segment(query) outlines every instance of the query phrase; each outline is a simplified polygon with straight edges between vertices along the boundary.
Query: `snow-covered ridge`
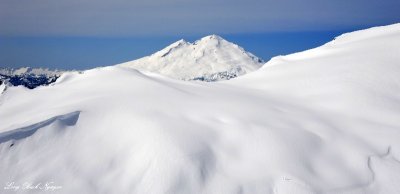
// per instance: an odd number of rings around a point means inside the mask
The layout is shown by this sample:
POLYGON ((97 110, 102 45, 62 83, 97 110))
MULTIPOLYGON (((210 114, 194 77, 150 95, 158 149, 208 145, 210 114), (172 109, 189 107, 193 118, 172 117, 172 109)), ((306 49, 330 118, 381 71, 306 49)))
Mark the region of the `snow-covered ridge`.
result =
MULTIPOLYGON (((378 104, 390 103, 384 100, 376 102, 373 96, 398 96, 398 87, 400 90, 400 54, 400 23, 386 26, 377 27, 346 33, 337 37, 333 40, 319 47, 304 51, 283 56, 274 57, 261 68, 255 72, 230 81, 229 84, 238 85, 258 89, 271 91, 276 94, 283 94, 299 98, 309 103, 316 104, 333 109, 341 109, 342 113, 349 112, 356 107, 362 109, 364 104, 371 104, 372 100, 380 108, 378 104), (364 92, 371 95, 371 99, 366 96, 357 96, 364 92)), ((371 111, 368 119, 373 115, 377 117, 382 116, 371 111)))
POLYGON ((264 64, 263 60, 246 51, 242 48, 235 44, 231 43, 216 35, 211 35, 202 38, 192 43, 186 41, 182 39, 151 55, 140 59, 117 65, 120 66, 132 68, 144 71, 148 71, 158 73, 170 77, 183 80, 193 80, 214 81, 228 79, 251 72, 259 68, 264 64), (229 76, 214 76, 220 74, 224 74, 227 72, 234 72, 236 73, 229 76))
POLYGON ((400 33, 400 24, 394 24, 392 25, 376 27, 373 27, 366 30, 360 30, 353 32, 343 34, 335 38, 335 40, 328 43, 326 44, 342 44, 349 43, 376 38, 378 38, 381 36, 387 36, 385 37, 391 36, 395 36, 400 33))

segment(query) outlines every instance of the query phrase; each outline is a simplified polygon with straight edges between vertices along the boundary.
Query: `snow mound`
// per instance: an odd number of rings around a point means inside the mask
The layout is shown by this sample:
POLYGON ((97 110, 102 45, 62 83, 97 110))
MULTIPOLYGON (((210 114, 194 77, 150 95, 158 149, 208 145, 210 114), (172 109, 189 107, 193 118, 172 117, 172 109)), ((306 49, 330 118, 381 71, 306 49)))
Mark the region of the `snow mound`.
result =
MULTIPOLYGON (((400 187, 400 119, 400 67, 399 62, 400 24, 354 32, 368 34, 368 38, 351 41, 352 33, 345 35, 347 44, 339 44, 333 42, 312 50, 275 58, 258 70, 235 79, 219 82, 187 82, 129 68, 117 66, 93 69, 80 73, 64 73, 53 86, 28 90, 22 87, 10 87, 0 97, 0 183, 6 184, 1 188, 3 193, 44 193, 42 189, 12 190, 8 184, 21 185, 25 183, 43 184, 49 181, 58 186, 54 193, 148 193, 159 194, 198 193, 213 194, 230 193, 253 194, 311 194, 315 193, 332 194, 398 194, 400 187)), ((185 47, 186 43, 181 41, 170 48, 185 47)), ((160 52, 160 57, 168 52, 160 52)))
POLYGON ((263 62, 262 60, 235 44, 231 43, 216 35, 209 35, 193 43, 186 42, 185 40, 180 40, 155 53, 152 55, 136 60, 121 64, 118 66, 133 68, 146 71, 155 72, 172 78, 184 80, 191 80, 214 81, 229 79, 255 70, 262 66, 263 62), (229 75, 225 76, 223 75, 229 73, 229 75))

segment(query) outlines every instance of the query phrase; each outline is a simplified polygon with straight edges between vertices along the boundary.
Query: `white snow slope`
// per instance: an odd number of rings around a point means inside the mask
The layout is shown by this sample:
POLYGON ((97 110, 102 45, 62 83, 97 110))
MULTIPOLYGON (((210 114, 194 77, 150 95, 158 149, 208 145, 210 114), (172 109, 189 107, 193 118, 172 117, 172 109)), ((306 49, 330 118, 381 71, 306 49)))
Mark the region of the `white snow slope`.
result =
POLYGON ((259 68, 264 64, 262 60, 235 44, 231 43, 216 35, 209 35, 193 43, 186 42, 185 40, 180 40, 155 53, 154 54, 140 59, 120 64, 120 66, 133 68, 144 71, 155 72, 175 79, 190 80, 197 78, 204 77, 212 81, 222 80, 215 74, 228 72, 226 73, 236 76, 242 75, 255 70, 259 68))
POLYGON ((273 59, 257 71, 232 80, 220 82, 185 82, 118 66, 94 69, 81 73, 65 73, 54 85, 30 90, 20 87, 11 87, 0 96, 0 177, 0 193, 45 193, 42 186, 47 182, 60 187, 52 193, 108 193, 141 193, 240 194, 400 194, 400 23, 346 34, 323 46, 307 51, 273 59), (25 183, 40 184, 38 188, 11 190, 6 184, 21 185, 25 183))

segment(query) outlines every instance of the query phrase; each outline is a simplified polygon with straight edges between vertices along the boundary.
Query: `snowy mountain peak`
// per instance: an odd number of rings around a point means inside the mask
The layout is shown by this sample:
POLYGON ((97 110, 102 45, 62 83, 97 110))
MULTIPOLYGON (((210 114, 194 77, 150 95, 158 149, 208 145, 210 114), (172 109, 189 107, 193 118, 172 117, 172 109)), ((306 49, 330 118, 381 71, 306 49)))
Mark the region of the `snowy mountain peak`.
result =
POLYGON ((181 39, 177 41, 166 47, 165 49, 170 48, 179 48, 180 46, 188 44, 188 42, 183 39, 181 39))
POLYGON ((215 47, 218 47, 222 45, 220 44, 229 44, 234 47, 238 47, 238 46, 234 44, 229 42, 221 37, 217 35, 211 35, 204 37, 199 40, 198 40, 193 43, 195 45, 201 45, 205 48, 210 49, 215 49, 215 47))
POLYGON ((229 79, 255 70, 259 68, 264 64, 263 60, 246 51, 237 45, 227 41, 218 35, 209 35, 198 40, 193 43, 188 42, 182 39, 153 54, 153 55, 136 60, 124 63, 118 65, 120 66, 138 69, 138 70, 154 72, 173 78, 184 80, 194 80, 213 81, 229 79))
POLYGON ((159 57, 164 57, 169 54, 169 53, 175 49, 177 49, 185 45, 190 44, 183 39, 180 40, 175 42, 163 49, 153 54, 154 56, 159 57))
POLYGON ((200 39, 200 41, 211 41, 209 40, 214 41, 227 41, 221 37, 217 35, 213 34, 213 35, 206 36, 200 39))

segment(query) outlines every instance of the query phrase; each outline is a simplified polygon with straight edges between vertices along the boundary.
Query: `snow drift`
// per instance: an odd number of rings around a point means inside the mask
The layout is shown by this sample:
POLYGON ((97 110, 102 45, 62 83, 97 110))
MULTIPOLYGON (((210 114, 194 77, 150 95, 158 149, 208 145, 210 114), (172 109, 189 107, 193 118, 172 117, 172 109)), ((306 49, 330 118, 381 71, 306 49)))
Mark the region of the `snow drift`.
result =
MULTIPOLYGON (((10 87, 0 97, 0 183, 22 184, 26 182, 40 184, 50 181, 63 187, 53 192, 62 193, 202 193, 212 194, 229 193, 255 194, 259 193, 286 194, 321 193, 334 194, 398 194, 400 189, 400 64, 400 23, 346 34, 327 44, 312 50, 275 58, 256 71, 232 80, 220 82, 187 82, 169 78, 153 73, 144 73, 127 67, 115 66, 90 70, 82 73, 64 73, 54 85, 30 90, 20 87, 10 87)), ((7 193, 42 193, 42 189, 16 190, 3 190, 7 193)))

